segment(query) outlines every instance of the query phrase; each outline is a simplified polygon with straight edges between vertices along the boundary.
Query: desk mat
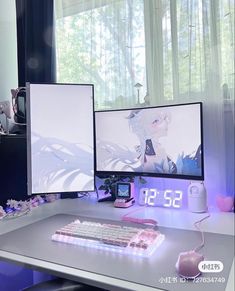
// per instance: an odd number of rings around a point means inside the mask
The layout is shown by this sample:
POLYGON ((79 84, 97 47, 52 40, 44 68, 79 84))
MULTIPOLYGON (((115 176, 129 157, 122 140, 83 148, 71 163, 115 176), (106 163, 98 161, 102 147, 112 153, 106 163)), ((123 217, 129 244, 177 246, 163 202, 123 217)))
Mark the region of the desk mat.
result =
MULTIPOLYGON (((205 245, 200 252, 204 255, 206 260, 217 261, 223 262, 224 268, 222 272, 218 273, 205 273, 195 282, 190 281, 182 282, 175 272, 175 265, 179 253, 193 249, 201 243, 201 236, 198 231, 184 230, 165 227, 159 227, 159 229, 165 236, 165 240, 150 258, 142 258, 129 255, 123 255, 108 251, 65 244, 51 241, 52 234, 59 228, 71 222, 79 216, 65 214, 58 214, 47 218, 2 235, 0 235, 0 249, 9 252, 45 261, 90 272, 144 285, 165 290, 174 291, 199 291, 203 290, 212 291, 221 291, 225 290, 234 255, 234 236, 204 232, 205 238, 205 245)), ((107 222, 121 224, 121 222, 104 219, 80 216, 83 219, 102 223, 107 222)))

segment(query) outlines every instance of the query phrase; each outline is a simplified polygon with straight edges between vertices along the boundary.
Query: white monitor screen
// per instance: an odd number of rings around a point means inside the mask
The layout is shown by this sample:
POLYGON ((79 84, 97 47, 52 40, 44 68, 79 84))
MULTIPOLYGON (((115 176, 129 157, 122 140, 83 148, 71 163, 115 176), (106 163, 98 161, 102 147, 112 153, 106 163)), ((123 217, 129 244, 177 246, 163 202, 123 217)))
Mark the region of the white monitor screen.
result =
POLYGON ((202 124, 202 103, 188 104, 131 109, 104 111, 98 111, 95 113, 96 131, 96 171, 100 174, 104 173, 121 174, 128 174, 152 176, 203 180, 204 176, 203 167, 202 124))
POLYGON ((94 124, 93 85, 63 84, 27 84, 27 137, 28 155, 27 159, 28 177, 28 194, 40 194, 70 192, 90 191, 94 190, 94 124))

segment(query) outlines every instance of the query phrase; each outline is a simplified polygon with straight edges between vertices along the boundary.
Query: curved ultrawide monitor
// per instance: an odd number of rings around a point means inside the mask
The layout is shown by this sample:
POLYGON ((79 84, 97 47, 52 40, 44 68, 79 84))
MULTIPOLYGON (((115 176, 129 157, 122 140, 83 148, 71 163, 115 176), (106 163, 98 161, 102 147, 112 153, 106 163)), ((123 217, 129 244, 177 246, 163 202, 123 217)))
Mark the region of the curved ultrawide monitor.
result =
POLYGON ((204 180, 203 157, 202 109, 202 103, 186 104, 118 110, 100 111, 95 112, 96 134, 96 174, 102 174, 135 175, 198 180, 204 180))
POLYGON ((70 192, 94 191, 94 109, 93 105, 94 95, 93 85, 67 84, 27 84, 27 140, 28 154, 27 158, 28 180, 28 194, 40 194, 70 192))

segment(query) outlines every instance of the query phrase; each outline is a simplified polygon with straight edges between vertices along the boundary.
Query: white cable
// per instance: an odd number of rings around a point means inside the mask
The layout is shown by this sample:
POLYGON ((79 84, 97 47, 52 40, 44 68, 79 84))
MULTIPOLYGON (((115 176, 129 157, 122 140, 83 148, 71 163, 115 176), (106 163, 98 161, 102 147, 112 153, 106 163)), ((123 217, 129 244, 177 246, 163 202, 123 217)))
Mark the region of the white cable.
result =
POLYGON ((198 225, 199 224, 203 221, 210 217, 210 214, 208 214, 208 215, 201 219, 195 222, 194 225, 197 230, 200 231, 201 235, 201 239, 202 241, 200 245, 196 247, 193 251, 196 252, 198 251, 204 246, 205 242, 204 233, 200 228, 198 225))

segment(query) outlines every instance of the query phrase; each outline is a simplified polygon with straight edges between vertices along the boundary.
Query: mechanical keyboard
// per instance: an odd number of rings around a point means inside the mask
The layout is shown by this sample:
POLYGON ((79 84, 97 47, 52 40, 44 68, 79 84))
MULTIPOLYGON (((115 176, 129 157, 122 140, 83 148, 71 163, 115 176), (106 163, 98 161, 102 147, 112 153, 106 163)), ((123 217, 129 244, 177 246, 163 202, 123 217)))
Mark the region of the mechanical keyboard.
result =
POLYGON ((78 219, 71 223, 57 230, 52 236, 53 241, 93 248, 106 250, 123 254, 127 254, 136 255, 144 257, 150 257, 164 239, 164 235, 152 228, 140 227, 134 227, 129 224, 125 223, 121 225, 109 223, 102 223, 91 221, 81 221, 78 219))

